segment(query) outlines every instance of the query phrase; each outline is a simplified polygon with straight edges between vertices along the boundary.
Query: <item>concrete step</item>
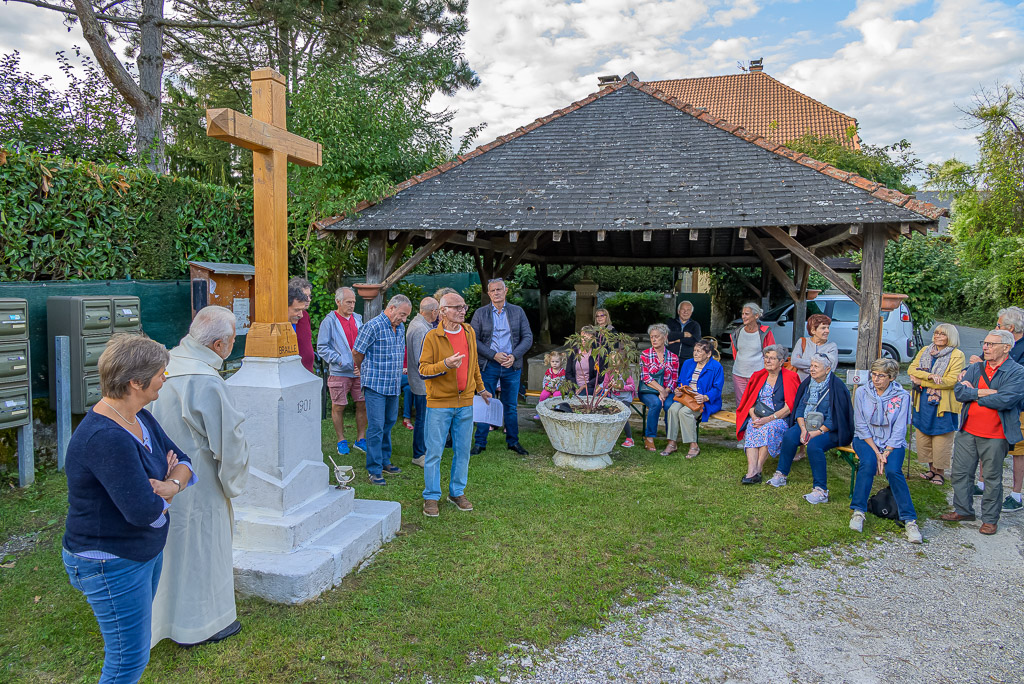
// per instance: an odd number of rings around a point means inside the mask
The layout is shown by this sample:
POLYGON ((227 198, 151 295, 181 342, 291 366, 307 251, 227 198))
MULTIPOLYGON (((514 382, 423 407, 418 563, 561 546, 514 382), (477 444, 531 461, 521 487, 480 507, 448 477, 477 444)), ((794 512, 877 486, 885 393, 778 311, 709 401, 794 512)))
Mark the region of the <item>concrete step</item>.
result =
POLYGON ((282 515, 276 514, 273 510, 249 507, 235 507, 234 514, 236 524, 233 545, 235 549, 284 552, 292 551, 303 546, 352 512, 355 498, 354 489, 341 490, 329 485, 321 495, 282 515))

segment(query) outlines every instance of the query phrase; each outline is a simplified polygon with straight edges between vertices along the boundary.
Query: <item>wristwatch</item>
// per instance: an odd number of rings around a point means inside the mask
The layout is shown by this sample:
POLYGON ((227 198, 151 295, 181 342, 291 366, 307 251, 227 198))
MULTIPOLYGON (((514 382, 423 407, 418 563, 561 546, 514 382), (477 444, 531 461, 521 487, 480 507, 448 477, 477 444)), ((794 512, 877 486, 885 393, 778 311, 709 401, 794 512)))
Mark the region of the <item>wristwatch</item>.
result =
POLYGON ((178 487, 178 491, 179 493, 183 490, 182 485, 180 481, 176 479, 172 478, 169 478, 168 481, 173 483, 178 487))

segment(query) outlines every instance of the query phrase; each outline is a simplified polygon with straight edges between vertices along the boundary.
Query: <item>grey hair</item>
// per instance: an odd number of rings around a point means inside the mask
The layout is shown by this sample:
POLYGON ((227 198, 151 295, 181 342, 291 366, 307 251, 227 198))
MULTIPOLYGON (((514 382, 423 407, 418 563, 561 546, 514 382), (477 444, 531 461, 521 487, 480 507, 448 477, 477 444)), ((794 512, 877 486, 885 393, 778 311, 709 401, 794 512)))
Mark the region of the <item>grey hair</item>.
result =
POLYGON ((953 324, 945 323, 940 323, 936 328, 934 332, 940 332, 946 335, 947 339, 947 345, 954 348, 959 348, 960 342, 959 330, 953 324))
POLYGON ((115 400, 130 395, 132 381, 139 383, 143 390, 148 388, 153 377, 165 367, 170 358, 168 350, 161 344, 143 335, 120 333, 111 337, 98 361, 101 395, 115 400))
POLYGON ((343 286, 336 289, 335 294, 335 302, 339 303, 341 300, 344 293, 351 293, 355 298, 356 294, 353 288, 347 286, 343 286))
POLYGON ((741 309, 750 309, 753 314, 757 317, 763 316, 763 310, 760 306, 753 302, 744 303, 741 309))
POLYGON ((692 302, 688 300, 682 300, 677 306, 677 313, 684 305, 688 305, 693 310, 694 306, 692 302))
POLYGON ((770 352, 774 352, 782 363, 783 362, 787 361, 789 357, 789 351, 785 346, 778 344, 772 344, 764 347, 762 351, 762 356, 767 354, 770 352))
POLYGON ((458 294, 458 291, 453 288, 449 287, 442 287, 437 290, 432 297, 440 302, 443 296, 447 294, 458 294))
POLYGON ((507 290, 507 286, 503 278, 492 278, 487 281, 487 287, 489 288, 490 285, 496 283, 501 283, 507 290))
POLYGON ((893 359, 883 358, 879 358, 872 363, 870 367, 870 371, 877 372, 882 372, 889 376, 891 379, 895 380, 899 374, 899 363, 893 359))
POLYGON ((218 341, 227 342, 236 332, 236 320, 233 312, 222 306, 211 305, 203 308, 196 315, 189 328, 189 335, 201 344, 208 347, 218 341))
POLYGON ((661 323, 657 323, 649 326, 647 330, 648 336, 653 332, 657 332, 667 337, 669 330, 666 324, 661 323))
POLYGON ((289 286, 293 285, 303 290, 311 290, 312 286, 310 282, 306 279, 301 277, 293 277, 288 282, 289 286))
POLYGON ((420 303, 419 308, 419 312, 428 312, 433 311, 439 308, 439 303, 437 299, 428 296, 423 298, 420 303))
POLYGON ((305 303, 310 301, 310 297, 304 293, 304 289, 299 286, 293 281, 290 281, 288 287, 288 306, 291 306, 296 301, 305 303))
POLYGON ((811 357, 810 362, 817 362, 821 365, 829 370, 833 370, 831 361, 827 355, 820 353, 814 353, 811 357))
POLYGON ((395 294, 388 302, 386 308, 397 308, 403 306, 409 306, 411 311, 412 305, 410 300, 405 294, 395 294))
POLYGON ((1024 310, 1019 307, 1013 306, 999 310, 997 317, 1003 319, 1003 325, 1013 326, 1013 332, 1017 334, 1024 333, 1024 310))
POLYGON ((1003 343, 1007 344, 1013 347, 1015 343, 1014 335, 1010 331, 999 329, 995 329, 988 332, 987 335, 1000 337, 1003 343))

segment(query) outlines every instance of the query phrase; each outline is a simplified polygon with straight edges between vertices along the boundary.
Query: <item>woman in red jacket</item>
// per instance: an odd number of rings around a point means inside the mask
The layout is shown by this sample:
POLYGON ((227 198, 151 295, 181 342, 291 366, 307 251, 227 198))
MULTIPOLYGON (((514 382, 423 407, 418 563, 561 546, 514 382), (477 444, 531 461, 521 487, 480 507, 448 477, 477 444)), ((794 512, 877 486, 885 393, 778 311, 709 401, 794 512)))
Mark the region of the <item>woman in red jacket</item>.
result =
POLYGON ((792 411, 800 381, 798 374, 782 367, 788 356, 787 350, 781 345, 768 345, 762 352, 764 367, 751 375, 737 409, 737 438, 744 441, 748 464, 747 473, 742 479, 742 484, 756 484, 761 482, 763 465, 768 457, 777 457, 781 448, 782 438, 789 424, 785 419, 792 411))

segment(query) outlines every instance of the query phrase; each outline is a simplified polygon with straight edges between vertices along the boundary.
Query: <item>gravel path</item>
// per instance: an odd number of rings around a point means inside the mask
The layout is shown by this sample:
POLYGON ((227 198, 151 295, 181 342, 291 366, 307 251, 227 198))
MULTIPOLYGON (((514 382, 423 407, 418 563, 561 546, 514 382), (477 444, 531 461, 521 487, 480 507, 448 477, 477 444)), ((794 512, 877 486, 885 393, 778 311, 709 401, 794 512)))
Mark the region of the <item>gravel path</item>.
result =
MULTIPOLYGON (((952 525, 930 520, 921 526, 927 543, 918 546, 887 536, 884 540, 871 536, 872 518, 868 518, 864 543, 842 549, 809 552, 796 564, 774 571, 759 565, 743 580, 697 593, 683 586, 670 586, 653 601, 616 612, 607 628, 578 635, 549 652, 538 653, 528 646, 515 647, 505 660, 501 682, 740 682, 1024 682, 1024 619, 1019 605, 1024 579, 1024 512, 1002 516, 998 534, 990 537, 978 534, 979 523, 952 525)), ((1007 493, 1011 470, 1005 470, 1007 493)))

